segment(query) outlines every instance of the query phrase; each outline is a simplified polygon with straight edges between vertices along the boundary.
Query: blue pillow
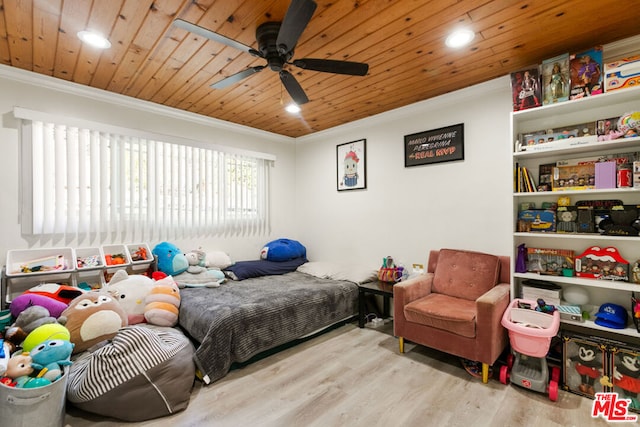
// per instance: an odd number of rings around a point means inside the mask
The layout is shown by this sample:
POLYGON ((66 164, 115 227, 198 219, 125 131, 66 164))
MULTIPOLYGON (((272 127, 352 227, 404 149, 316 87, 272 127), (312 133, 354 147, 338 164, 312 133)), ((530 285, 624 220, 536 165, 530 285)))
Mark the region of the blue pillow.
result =
POLYGON ((266 260, 262 260, 240 261, 229 267, 223 270, 232 280, 242 280, 250 278, 268 275, 279 275, 294 271, 301 265, 307 262, 306 257, 301 257, 290 260, 277 262, 266 260))
POLYGON ((275 261, 286 261, 302 257, 306 257, 306 248, 299 242, 295 240, 281 238, 267 243, 262 249, 260 258, 264 260, 275 261))

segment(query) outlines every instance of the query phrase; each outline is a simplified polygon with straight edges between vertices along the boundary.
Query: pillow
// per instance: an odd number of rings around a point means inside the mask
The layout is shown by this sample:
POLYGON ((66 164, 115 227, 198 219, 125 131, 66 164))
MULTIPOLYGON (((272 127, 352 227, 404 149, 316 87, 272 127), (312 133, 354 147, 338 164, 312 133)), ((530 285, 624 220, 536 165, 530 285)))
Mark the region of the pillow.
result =
POLYGON ((288 239, 277 239, 266 244, 262 249, 259 257, 264 260, 275 261, 286 261, 299 258, 306 258, 306 249, 299 241, 288 239))
POLYGON ((223 269, 232 266, 233 262, 228 254, 222 251, 214 251, 206 253, 206 263, 209 268, 214 267, 219 269, 223 269))
POLYGON ((294 271, 301 265, 307 262, 306 258, 301 257, 292 260, 277 262, 276 261, 262 260, 240 261, 229 267, 223 270, 227 276, 233 280, 243 280, 249 278, 270 275, 279 275, 294 271))
POLYGON ((377 276, 377 267, 363 265, 361 264, 344 264, 325 262, 308 262, 298 267, 297 271, 299 271, 316 277, 337 280, 344 280, 356 283, 364 283, 376 280, 377 276))

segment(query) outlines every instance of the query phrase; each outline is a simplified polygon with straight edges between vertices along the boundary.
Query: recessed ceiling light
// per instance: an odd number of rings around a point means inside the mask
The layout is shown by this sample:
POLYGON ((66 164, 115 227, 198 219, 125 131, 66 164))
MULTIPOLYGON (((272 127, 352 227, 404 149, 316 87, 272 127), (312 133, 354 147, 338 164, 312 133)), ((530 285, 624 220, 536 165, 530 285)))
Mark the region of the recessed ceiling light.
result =
POLYGON ((297 104, 293 103, 290 104, 285 107, 285 109, 286 111, 293 114, 297 113, 301 111, 301 109, 297 104))
POLYGON ((463 29, 461 30, 457 30, 452 33, 446 38, 445 43, 448 46, 454 48, 458 48, 466 45, 472 41, 476 34, 472 31, 467 29, 463 29))
POLYGON ((105 37, 98 33, 94 31, 84 30, 77 33, 77 36, 84 42, 94 47, 101 49, 105 49, 111 47, 111 43, 105 37))

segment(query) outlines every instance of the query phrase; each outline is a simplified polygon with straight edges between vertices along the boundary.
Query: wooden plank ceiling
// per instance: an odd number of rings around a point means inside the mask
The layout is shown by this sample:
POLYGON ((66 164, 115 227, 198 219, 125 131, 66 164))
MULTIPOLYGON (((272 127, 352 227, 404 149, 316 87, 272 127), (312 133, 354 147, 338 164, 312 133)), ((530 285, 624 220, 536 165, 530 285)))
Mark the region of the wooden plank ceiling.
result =
POLYGON ((298 115, 289 115, 283 108, 290 100, 276 73, 267 68, 225 89, 212 89, 209 85, 250 66, 263 65, 265 60, 201 37, 171 25, 176 17, 195 23, 256 49, 255 28, 265 21, 282 21, 291 0, 0 0, 0 60, 3 64, 291 137, 301 136, 400 107, 495 78, 565 52, 573 52, 637 35, 640 11, 635 3, 609 0, 317 0, 318 6, 296 48, 294 59, 306 57, 345 60, 369 63, 369 73, 363 77, 330 74, 287 66, 305 90, 310 100, 298 115), (457 51, 443 45, 448 32, 458 26, 466 26, 477 33, 471 45, 457 51), (88 27, 109 36, 111 49, 100 50, 83 45, 75 35, 88 27))

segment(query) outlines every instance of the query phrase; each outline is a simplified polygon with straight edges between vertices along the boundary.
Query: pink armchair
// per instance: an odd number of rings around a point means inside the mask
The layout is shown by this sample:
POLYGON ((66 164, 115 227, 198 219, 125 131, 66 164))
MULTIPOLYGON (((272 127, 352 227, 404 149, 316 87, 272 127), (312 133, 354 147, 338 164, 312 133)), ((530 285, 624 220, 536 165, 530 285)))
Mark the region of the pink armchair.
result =
POLYGON ((394 285, 394 333, 399 339, 399 351, 404 354, 404 339, 463 358, 482 362, 482 379, 484 383, 488 382, 489 366, 493 364, 504 350, 508 342, 507 332, 501 324, 501 318, 510 301, 510 258, 477 252, 449 249, 431 250, 429 257, 427 272, 419 276, 394 285))

